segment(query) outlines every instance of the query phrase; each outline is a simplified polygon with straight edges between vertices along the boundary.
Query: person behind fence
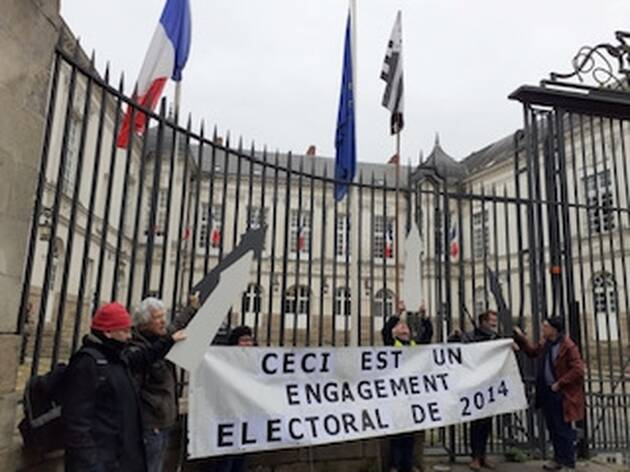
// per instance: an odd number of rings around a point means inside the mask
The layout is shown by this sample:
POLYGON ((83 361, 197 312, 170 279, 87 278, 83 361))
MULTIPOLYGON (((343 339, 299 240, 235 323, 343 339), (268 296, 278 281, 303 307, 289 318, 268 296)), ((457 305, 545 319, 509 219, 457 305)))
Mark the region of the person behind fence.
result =
POLYGON ((542 409, 554 450, 554 459, 542 467, 547 470, 574 469, 576 460, 576 435, 571 422, 583 420, 585 412, 585 397, 584 388, 585 366, 576 343, 565 332, 565 322, 563 317, 555 316, 543 320, 542 329, 543 338, 536 346, 529 342, 519 327, 514 328, 514 338, 528 356, 538 358, 536 386, 536 407, 542 409))
MULTIPOLYGON (((136 373, 135 378, 139 389, 147 467, 148 472, 162 472, 165 453, 167 449, 168 435, 171 428, 175 426, 178 417, 176 393, 176 374, 174 365, 161 357, 141 372, 136 373)), ((134 312, 132 338, 128 348, 131 352, 148 348, 160 339, 186 327, 196 312, 199 306, 198 294, 193 294, 190 298, 188 306, 175 316, 171 324, 167 324, 165 304, 159 299, 154 297, 148 297, 142 300, 134 312)))
MULTIPOLYGON (((213 468, 211 470, 214 472, 246 472, 246 456, 242 454, 223 457, 214 462, 213 468)), ((243 325, 234 328, 230 331, 227 342, 229 346, 248 347, 254 346, 254 342, 252 330, 249 326, 243 325)))
POLYGON ((99 307, 92 319, 91 332, 84 339, 81 349, 73 355, 64 376, 62 411, 62 418, 64 429, 65 467, 67 472, 146 472, 139 397, 132 377, 134 371, 141 371, 166 354, 174 342, 185 339, 185 333, 178 331, 167 337, 162 338, 146 348, 133 351, 126 349, 131 336, 131 317, 122 304, 114 302, 99 307))
MULTIPOLYGON (((487 444, 492 428, 492 417, 488 417, 472 421, 470 427, 470 433, 469 437, 472 460, 469 465, 470 470, 479 470, 483 467, 490 469, 497 468, 486 458, 487 444)), ((498 338, 498 315, 494 310, 489 310, 482 313, 478 316, 478 323, 472 331, 461 336, 461 342, 482 342, 494 340, 498 338)))
MULTIPOLYGON (((391 437, 390 444, 390 472, 412 472, 414 465, 414 446, 415 438, 414 433, 403 433, 391 437)), ((384 324, 382 331, 383 343, 387 346, 403 347, 404 346, 415 346, 416 342, 412 337, 411 331, 406 321, 397 316, 391 316, 384 324)), ((404 305, 399 304, 399 313, 404 313, 404 305)))

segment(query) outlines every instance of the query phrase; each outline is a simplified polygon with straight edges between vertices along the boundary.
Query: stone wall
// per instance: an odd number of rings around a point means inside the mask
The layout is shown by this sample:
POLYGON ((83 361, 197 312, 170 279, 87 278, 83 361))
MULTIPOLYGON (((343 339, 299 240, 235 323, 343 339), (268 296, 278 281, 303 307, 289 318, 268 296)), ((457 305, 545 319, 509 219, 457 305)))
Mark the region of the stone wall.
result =
POLYGON ((2 13, 0 17, 0 63, 0 143, 0 298, 0 357, 2 361, 0 368, 0 470, 13 470, 15 457, 14 434, 18 394, 15 389, 19 343, 19 337, 15 335, 22 277, 34 198, 45 119, 49 78, 54 49, 61 24, 59 13, 59 0, 4 0, 2 4, 2 13))

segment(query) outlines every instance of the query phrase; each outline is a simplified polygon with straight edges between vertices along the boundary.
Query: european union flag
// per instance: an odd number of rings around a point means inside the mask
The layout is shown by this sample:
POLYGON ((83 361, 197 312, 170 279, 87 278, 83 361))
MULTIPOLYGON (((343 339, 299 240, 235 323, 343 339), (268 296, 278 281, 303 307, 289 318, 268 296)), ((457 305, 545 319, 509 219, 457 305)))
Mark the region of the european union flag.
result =
POLYGON ((351 38, 351 30, 352 24, 349 12, 346 29, 342 80, 335 143, 336 152, 335 157, 335 178, 337 182, 335 186, 335 200, 341 201, 348 192, 348 183, 352 182, 356 173, 356 153, 353 78, 353 68, 351 38))

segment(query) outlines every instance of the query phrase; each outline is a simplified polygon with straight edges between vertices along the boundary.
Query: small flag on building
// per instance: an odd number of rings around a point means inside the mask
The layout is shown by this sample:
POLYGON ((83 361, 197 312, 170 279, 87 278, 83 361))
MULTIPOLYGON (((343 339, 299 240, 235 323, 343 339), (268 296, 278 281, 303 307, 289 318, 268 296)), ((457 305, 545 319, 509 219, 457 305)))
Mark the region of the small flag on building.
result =
POLYGON ((450 246, 449 250, 451 259, 453 260, 457 260, 459 253, 459 249, 458 232, 457 223, 453 223, 450 229, 449 234, 449 238, 450 246))
POLYGON ((212 248, 216 248, 220 247, 221 241, 221 231, 220 229, 216 227, 212 229, 211 236, 210 240, 212 248))
POLYGON ((385 258, 392 258, 393 256, 394 238, 394 234, 393 225, 390 221, 387 225, 386 233, 385 246, 385 258))
POLYGON ((335 199, 340 202, 348 192, 347 182, 352 182, 356 173, 355 115, 354 104, 354 94, 352 48, 352 17, 349 11, 346 28, 342 80, 335 140, 335 181, 335 199))
POLYGON ((390 127, 390 131, 392 135, 399 133, 404 127, 403 113, 404 109, 403 84, 402 38, 402 15, 399 10, 397 15, 388 45, 381 74, 381 79, 385 81, 386 85, 382 101, 382 105, 391 112, 390 127))
POLYGON ((299 224, 297 238, 297 251, 299 252, 303 252, 306 248, 305 220, 303 215, 299 224))
MULTIPOLYGON (((146 108, 154 110, 158 102, 168 78, 178 82, 182 80, 182 73, 188 58, 191 41, 191 18, 189 0, 167 0, 141 69, 137 84, 137 91, 133 101, 146 108)), ((121 148, 127 148, 129 140, 130 130, 132 126, 134 131, 140 135, 144 132, 147 120, 145 114, 136 109, 133 126, 130 120, 133 108, 129 105, 117 138, 117 146, 121 148)))

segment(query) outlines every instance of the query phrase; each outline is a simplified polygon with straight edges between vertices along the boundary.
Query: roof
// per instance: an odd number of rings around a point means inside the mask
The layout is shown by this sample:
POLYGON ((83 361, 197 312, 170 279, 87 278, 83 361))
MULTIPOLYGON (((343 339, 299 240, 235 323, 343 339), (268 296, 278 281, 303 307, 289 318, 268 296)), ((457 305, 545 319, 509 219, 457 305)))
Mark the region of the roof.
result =
POLYGON ((440 143, 438 134, 436 137, 433 149, 429 155, 416 169, 413 174, 413 178, 419 180, 428 177, 436 177, 443 179, 450 183, 454 183, 463 179, 467 175, 467 170, 463 164, 445 152, 440 143))
MULTIPOLYGON (((299 171, 301 166, 305 174, 320 176, 325 175, 331 179, 334 175, 335 162, 334 158, 314 155, 292 154, 284 153, 268 152, 266 160, 270 165, 274 165, 277 157, 277 165, 283 169, 288 168, 290 160, 293 171, 299 171)), ((357 179, 362 175, 365 183, 369 183, 373 177, 378 182, 394 185, 396 176, 396 166, 392 164, 386 164, 358 162, 357 169, 357 179)), ((216 145, 214 153, 214 173, 222 174, 226 165, 228 174, 234 175, 238 173, 238 164, 239 160, 234 158, 235 149, 231 146, 226 158, 226 149, 221 145, 216 145)), ((209 174, 212 168, 213 149, 210 145, 204 145, 201 163, 202 172, 209 174)), ((148 132, 147 157, 151 158, 157 147, 157 128, 155 127, 148 132)), ((169 155, 172 148, 172 132, 165 130, 162 139, 162 145, 165 155, 169 155)), ((199 161, 200 145, 196 142, 190 145, 189 154, 192 163, 196 165, 199 161)), ((408 178, 409 170, 408 166, 400 166, 400 178, 403 182, 408 178)), ((248 175, 250 170, 246 161, 241 160, 241 175, 248 175)), ((254 151, 253 158, 262 165, 264 151, 254 151)), ((181 154, 185 153, 185 139, 180 137, 178 145, 181 154)), ((250 154, 250 149, 245 149, 241 152, 246 155, 250 154)), ((268 168, 267 175, 271 176, 273 171, 268 168)), ((259 174, 259 169, 253 169, 259 174)))
POLYGON ((483 148, 470 154, 470 155, 463 159, 462 163, 465 167, 469 175, 471 175, 513 159, 515 146, 515 139, 518 140, 518 144, 522 145, 524 135, 521 129, 499 140, 494 142, 483 148))

